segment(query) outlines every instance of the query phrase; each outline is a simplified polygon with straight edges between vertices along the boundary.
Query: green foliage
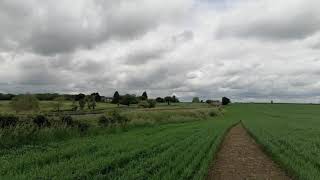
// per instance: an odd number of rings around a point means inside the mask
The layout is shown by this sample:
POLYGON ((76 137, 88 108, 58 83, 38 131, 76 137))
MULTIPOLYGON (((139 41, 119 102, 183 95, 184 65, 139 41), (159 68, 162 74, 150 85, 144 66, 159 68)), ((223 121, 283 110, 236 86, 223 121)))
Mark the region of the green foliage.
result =
POLYGON ((84 98, 79 100, 79 104, 80 110, 84 110, 84 109, 86 102, 84 98))
POLYGON ((230 121, 209 121, 205 121, 177 124, 169 124, 152 127, 144 127, 123 133, 119 133, 111 136, 107 133, 94 136, 77 137, 66 141, 49 143, 48 145, 38 146, 29 146, 13 151, 9 151, 1 150, 1 158, 0 179, 36 179, 40 177, 44 177, 48 179, 155 179, 160 177, 164 179, 177 179, 177 177, 184 179, 204 179, 206 175, 209 164, 212 159, 213 155, 217 150, 225 131, 234 122, 230 121))
POLYGON ((127 94, 123 96, 122 95, 120 102, 120 104, 130 106, 130 104, 137 104, 138 102, 138 100, 136 96, 135 95, 127 94))
POLYGON ((26 111, 38 111, 39 109, 39 102, 36 97, 32 95, 27 94, 25 95, 19 95, 14 97, 11 102, 11 106, 13 110, 17 112, 26 111))
POLYGON ((11 127, 16 125, 19 119, 19 117, 18 116, 10 115, 4 115, 0 114, 0 128, 2 128, 11 127))
POLYGON ((152 99, 148 99, 147 101, 149 105, 148 107, 150 108, 154 108, 156 105, 156 101, 152 99))
POLYGON ((230 99, 226 97, 223 97, 222 100, 222 105, 229 105, 227 104, 231 103, 230 99))
POLYGON ((148 96, 146 91, 144 91, 141 97, 142 97, 142 100, 148 100, 148 96))
POLYGON ((119 95, 118 91, 116 91, 113 96, 112 103, 115 104, 119 104, 120 102, 120 93, 119 95))
POLYGON ((158 97, 156 98, 156 102, 161 103, 165 102, 164 98, 158 97))
POLYGON ((200 103, 200 101, 199 97, 195 97, 192 99, 192 103, 200 103))
POLYGON ((66 125, 67 126, 72 126, 74 124, 73 119, 70 115, 65 115, 61 117, 61 119, 62 123, 66 125))
POLYGON ((54 99, 55 103, 54 101, 54 109, 59 112, 62 108, 63 107, 63 103, 65 99, 64 97, 58 97, 54 99))
POLYGON ((110 125, 111 121, 112 120, 104 115, 102 115, 99 117, 98 124, 101 126, 108 127, 110 125))
POLYGON ((50 123, 47 117, 43 115, 35 115, 33 118, 33 123, 34 123, 39 127, 46 127, 50 126, 50 123))
POLYGON ((149 108, 149 103, 148 102, 144 100, 145 101, 141 101, 138 103, 138 107, 141 108, 149 108))

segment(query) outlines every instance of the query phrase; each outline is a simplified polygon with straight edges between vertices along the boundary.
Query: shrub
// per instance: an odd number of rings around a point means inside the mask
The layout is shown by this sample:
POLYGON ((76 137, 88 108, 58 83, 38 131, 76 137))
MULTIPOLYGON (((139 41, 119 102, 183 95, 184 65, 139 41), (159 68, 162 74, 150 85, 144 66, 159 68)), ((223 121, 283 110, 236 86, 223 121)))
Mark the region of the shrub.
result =
POLYGON ((230 99, 226 97, 223 97, 222 100, 222 105, 229 105, 227 104, 231 103, 230 99))
POLYGON ((68 126, 72 126, 74 124, 73 119, 70 115, 64 115, 66 116, 62 116, 61 119, 62 123, 68 126))
POLYGON ((33 123, 34 123, 39 127, 51 126, 50 125, 50 124, 46 116, 42 115, 35 115, 37 116, 33 117, 33 123))
POLYGON ((216 110, 212 110, 209 112, 209 116, 214 117, 214 116, 218 116, 219 114, 220 113, 216 110))
POLYGON ((127 117, 120 114, 119 111, 115 110, 113 111, 111 111, 110 114, 111 118, 110 121, 111 119, 111 124, 113 124, 117 123, 123 126, 124 125, 126 125, 129 121, 129 119, 127 117))
POLYGON ((12 127, 16 125, 19 119, 19 117, 12 115, 0 115, 0 127, 3 128, 8 127, 12 127))
POLYGON ((87 132, 89 128, 89 124, 81 122, 78 122, 77 126, 79 131, 82 133, 83 133, 87 132))
POLYGON ((101 127, 102 126, 108 127, 111 122, 111 119, 107 117, 104 115, 103 115, 99 117, 98 123, 101 127))
POLYGON ((144 100, 145 101, 141 101, 138 103, 138 107, 141 108, 148 108, 149 107, 149 103, 148 102, 144 100))
POLYGON ((152 99, 150 99, 147 101, 149 104, 149 108, 154 108, 156 105, 156 101, 152 99))

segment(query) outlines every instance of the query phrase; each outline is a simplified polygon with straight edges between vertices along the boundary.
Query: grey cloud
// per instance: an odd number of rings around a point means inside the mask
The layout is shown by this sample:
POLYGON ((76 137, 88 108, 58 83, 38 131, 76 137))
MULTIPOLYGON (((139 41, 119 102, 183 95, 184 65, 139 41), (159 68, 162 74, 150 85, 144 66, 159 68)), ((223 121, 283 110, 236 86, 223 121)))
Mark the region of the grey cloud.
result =
POLYGON ((252 38, 276 40, 288 40, 303 39, 314 34, 320 30, 320 15, 318 9, 314 7, 320 5, 317 1, 306 1, 302 3, 294 3, 298 1, 296 1, 285 3, 274 11, 269 10, 273 7, 263 8, 260 6, 246 7, 242 9, 243 13, 226 16, 224 21, 220 25, 219 29, 217 30, 216 35, 218 37, 232 36, 244 38, 252 38), (283 12, 280 14, 277 12, 281 10, 283 12), (257 12, 260 10, 262 12, 257 12))

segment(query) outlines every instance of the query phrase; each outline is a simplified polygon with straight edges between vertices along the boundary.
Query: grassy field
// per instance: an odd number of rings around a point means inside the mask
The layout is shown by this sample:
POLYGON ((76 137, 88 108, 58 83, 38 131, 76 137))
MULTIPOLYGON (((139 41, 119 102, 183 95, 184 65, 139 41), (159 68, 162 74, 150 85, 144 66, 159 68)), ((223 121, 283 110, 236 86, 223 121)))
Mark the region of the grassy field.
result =
MULTIPOLYGON (((120 107, 122 116, 129 117, 132 128, 120 129, 100 128, 97 123, 99 115, 107 113, 111 109, 116 108, 116 105, 108 104, 97 105, 102 110, 97 114, 88 113, 84 115, 72 115, 75 120, 89 123, 92 129, 85 135, 80 134, 71 129, 62 129, 57 132, 50 130, 39 131, 38 137, 43 139, 37 143, 25 144, 21 146, 0 149, 0 179, 91 179, 200 179, 204 179, 207 173, 209 165, 227 129, 241 120, 245 126, 259 143, 263 145, 265 149, 271 156, 276 161, 287 171, 299 179, 318 179, 320 175, 320 105, 274 104, 233 104, 227 107, 222 115, 209 115, 215 109, 205 104, 180 103, 171 105, 161 104, 152 109, 140 109, 135 106, 127 107, 120 107), (65 138, 45 138, 47 133, 55 136, 59 135, 65 138)), ((45 109, 50 109, 50 102, 41 102, 45 109)), ((5 111, 5 102, 1 102, 0 110, 5 111)))
POLYGON ((320 105, 278 104, 234 104, 229 109, 229 113, 237 115, 238 119, 243 121, 245 126, 260 144, 264 146, 265 150, 271 154, 272 158, 280 164, 298 179, 304 179, 308 180, 313 179, 319 179, 320 175, 320 105))
POLYGON ((0 151, 1 157, 0 156, 1 166, 0 171, 1 179, 10 179, 14 178, 21 179, 50 178, 48 179, 106 179, 157 179, 161 178, 168 179, 177 179, 178 176, 182 179, 203 179, 206 175, 209 164, 227 128, 236 122, 234 121, 223 120, 220 118, 183 123, 172 123, 149 127, 144 127, 133 129, 127 132, 123 132, 112 134, 106 133, 93 136, 74 138, 66 141, 49 143, 44 145, 32 146, 27 146, 20 148, 0 151))

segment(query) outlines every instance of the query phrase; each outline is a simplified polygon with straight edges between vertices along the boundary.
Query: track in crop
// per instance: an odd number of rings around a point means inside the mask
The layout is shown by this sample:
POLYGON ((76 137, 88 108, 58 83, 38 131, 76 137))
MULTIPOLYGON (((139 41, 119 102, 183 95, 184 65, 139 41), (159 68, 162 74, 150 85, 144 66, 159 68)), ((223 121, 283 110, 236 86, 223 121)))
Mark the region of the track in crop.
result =
POLYGON ((290 179, 267 155, 265 155, 259 146, 248 134, 240 123, 232 128, 226 136, 223 142, 220 150, 217 155, 216 159, 213 164, 209 171, 208 177, 207 179, 221 180, 232 179, 279 179, 283 180, 290 179))

